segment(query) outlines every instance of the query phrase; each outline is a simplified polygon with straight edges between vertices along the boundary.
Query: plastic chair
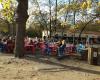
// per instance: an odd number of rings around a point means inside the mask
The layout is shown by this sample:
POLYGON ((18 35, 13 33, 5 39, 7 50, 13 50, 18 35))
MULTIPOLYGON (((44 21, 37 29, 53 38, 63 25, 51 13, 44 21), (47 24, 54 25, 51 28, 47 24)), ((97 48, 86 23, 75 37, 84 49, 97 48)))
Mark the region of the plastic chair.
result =
POLYGON ((45 44, 41 44, 40 46, 41 54, 44 55, 45 53, 46 45, 45 44))

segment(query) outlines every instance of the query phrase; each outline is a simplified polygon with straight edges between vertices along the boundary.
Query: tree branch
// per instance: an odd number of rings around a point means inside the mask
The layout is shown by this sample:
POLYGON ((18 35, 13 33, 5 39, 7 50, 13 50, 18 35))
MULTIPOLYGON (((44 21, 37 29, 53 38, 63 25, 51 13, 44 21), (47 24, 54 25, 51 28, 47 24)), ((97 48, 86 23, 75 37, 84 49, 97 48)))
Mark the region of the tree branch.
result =
POLYGON ((100 15, 95 15, 97 16, 93 18, 84 25, 79 35, 79 40, 81 37, 81 35, 83 31, 84 31, 88 24, 98 17, 100 17, 100 15))

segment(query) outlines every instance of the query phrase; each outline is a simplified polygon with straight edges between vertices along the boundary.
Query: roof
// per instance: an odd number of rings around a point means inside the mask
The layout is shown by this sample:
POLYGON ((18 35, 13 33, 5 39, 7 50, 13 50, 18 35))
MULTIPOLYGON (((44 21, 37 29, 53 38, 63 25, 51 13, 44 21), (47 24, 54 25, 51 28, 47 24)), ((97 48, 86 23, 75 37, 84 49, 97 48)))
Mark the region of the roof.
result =
MULTIPOLYGON (((100 32, 87 31, 85 32, 83 32, 81 36, 84 37, 86 37, 88 34, 88 36, 98 38, 96 37, 100 36, 100 32)), ((72 33, 68 33, 68 36, 72 36, 74 34, 72 33)), ((78 35, 79 37, 79 32, 77 33, 75 33, 76 38, 78 35)))
POLYGON ((95 32, 91 31, 82 32, 85 34, 91 34, 95 35, 100 36, 100 32, 95 32))

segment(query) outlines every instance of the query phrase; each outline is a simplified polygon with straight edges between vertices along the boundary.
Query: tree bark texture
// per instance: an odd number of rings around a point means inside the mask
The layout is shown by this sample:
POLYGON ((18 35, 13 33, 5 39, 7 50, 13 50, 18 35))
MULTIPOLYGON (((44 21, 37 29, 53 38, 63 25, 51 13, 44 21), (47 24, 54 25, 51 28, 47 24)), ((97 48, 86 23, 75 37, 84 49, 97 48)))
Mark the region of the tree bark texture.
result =
POLYGON ((25 50, 24 49, 24 39, 25 35, 26 23, 28 16, 27 10, 28 8, 28 0, 17 0, 18 2, 18 4, 16 12, 16 24, 17 22, 16 31, 16 39, 15 44, 15 48, 14 52, 15 50, 14 54, 15 52, 15 57, 22 58, 20 57, 24 57, 25 50))

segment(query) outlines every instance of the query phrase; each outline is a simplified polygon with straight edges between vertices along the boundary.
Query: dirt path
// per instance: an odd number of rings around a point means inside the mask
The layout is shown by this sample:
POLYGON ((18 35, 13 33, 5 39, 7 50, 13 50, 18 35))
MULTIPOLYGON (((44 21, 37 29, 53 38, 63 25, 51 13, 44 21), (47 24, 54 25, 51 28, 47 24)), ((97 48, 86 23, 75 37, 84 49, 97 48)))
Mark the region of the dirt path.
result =
POLYGON ((57 61, 57 60, 53 58, 47 59, 48 58, 35 59, 31 58, 33 59, 25 58, 27 59, 19 59, 15 58, 11 55, 4 54, 0 54, 0 80, 100 80, 100 66, 96 66, 90 65, 83 61, 68 59, 63 60, 61 61, 57 61))

